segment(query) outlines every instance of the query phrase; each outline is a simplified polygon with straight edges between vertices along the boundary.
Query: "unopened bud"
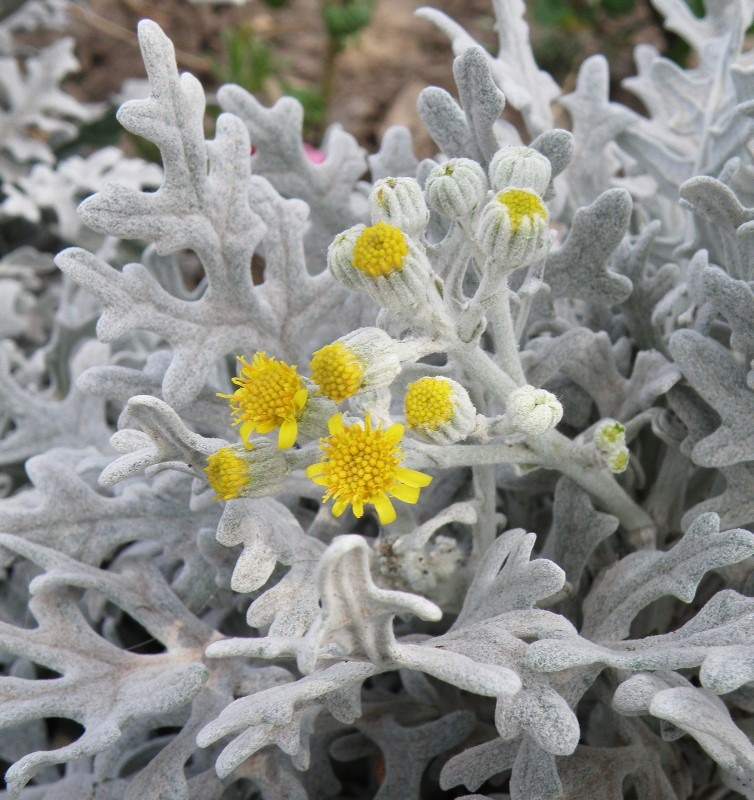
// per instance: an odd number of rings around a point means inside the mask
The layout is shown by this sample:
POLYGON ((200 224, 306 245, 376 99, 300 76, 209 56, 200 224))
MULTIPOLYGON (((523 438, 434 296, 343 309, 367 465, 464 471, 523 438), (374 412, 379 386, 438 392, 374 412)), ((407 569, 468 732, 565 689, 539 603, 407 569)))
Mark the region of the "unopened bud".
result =
POLYGON ((450 219, 457 219, 470 215, 484 204, 488 189, 487 180, 481 165, 470 159, 456 158, 440 164, 431 171, 427 179, 425 189, 428 204, 433 210, 450 219))
POLYGON ((411 236, 415 236, 423 230, 429 220, 429 213, 421 187, 415 179, 404 177, 389 177, 376 181, 369 197, 372 219, 374 223, 382 221, 390 224, 400 229, 411 236))
POLYGON ((563 408, 557 397, 548 391, 528 385, 516 389, 510 394, 506 403, 506 416, 513 427, 524 433, 531 435, 540 435, 553 428, 561 421, 563 413, 563 408))
POLYGON ((498 192, 508 188, 516 188, 527 189, 542 197, 549 186, 552 170, 550 162, 545 156, 532 148, 519 146, 505 146, 494 155, 489 166, 489 178, 492 189, 498 192))

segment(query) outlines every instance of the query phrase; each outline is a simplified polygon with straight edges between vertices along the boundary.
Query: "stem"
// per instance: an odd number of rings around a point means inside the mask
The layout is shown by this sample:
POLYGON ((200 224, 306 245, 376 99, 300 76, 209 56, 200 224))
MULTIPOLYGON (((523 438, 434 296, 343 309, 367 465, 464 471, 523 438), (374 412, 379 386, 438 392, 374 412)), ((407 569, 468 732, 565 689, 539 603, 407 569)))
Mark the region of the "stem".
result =
POLYGON ((579 456, 577 448, 571 440, 556 431, 552 430, 541 436, 531 437, 521 443, 493 442, 481 445, 463 445, 441 446, 413 442, 408 454, 414 466, 447 468, 462 466, 490 465, 503 463, 530 464, 559 471, 570 478, 593 497, 602 510, 617 517, 627 532, 632 543, 639 548, 646 548, 654 545, 655 523, 646 511, 629 497, 607 470, 586 462, 579 456))
POLYGON ((496 357, 497 362, 520 387, 527 383, 520 361, 518 347, 518 337, 514 328, 510 306, 510 292, 506 281, 505 289, 496 296, 498 301, 492 308, 490 318, 497 331, 496 339, 498 346, 496 357))

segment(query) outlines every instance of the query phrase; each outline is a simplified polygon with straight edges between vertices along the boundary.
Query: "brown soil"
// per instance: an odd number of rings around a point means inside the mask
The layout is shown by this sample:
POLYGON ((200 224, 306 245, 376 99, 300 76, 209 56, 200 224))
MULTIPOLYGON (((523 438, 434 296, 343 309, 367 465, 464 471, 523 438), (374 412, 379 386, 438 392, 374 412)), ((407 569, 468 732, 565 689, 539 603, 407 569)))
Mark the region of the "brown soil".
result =
MULTIPOLYGON (((86 8, 74 7, 74 20, 68 32, 77 40, 76 52, 82 66, 72 91, 89 100, 102 100, 118 92, 125 78, 145 76, 135 32, 138 20, 147 16, 160 24, 175 45, 179 67, 196 74, 209 92, 217 86, 210 59, 222 51, 221 31, 242 24, 251 25, 258 37, 270 43, 285 64, 284 75, 293 85, 310 86, 322 80, 326 39, 320 16, 321 0, 291 0, 282 8, 272 9, 258 0, 239 6, 192 3, 182 0, 88 0, 86 8)), ((389 125, 402 123, 413 130, 417 156, 431 155, 435 150, 415 112, 417 94, 427 85, 441 86, 456 94, 452 78, 452 55, 448 41, 431 23, 414 18, 415 9, 430 4, 460 22, 478 41, 494 49, 496 38, 490 0, 376 0, 373 22, 355 38, 337 58, 329 120, 339 122, 372 151, 389 125)), ((662 48, 664 40, 656 21, 642 0, 629 21, 627 40, 622 52, 612 59, 616 81, 632 71, 630 49, 638 41, 650 41, 662 48)), ((600 48, 599 37, 582 31, 574 64, 600 48)), ((575 73, 569 67, 559 79, 572 84, 575 73)))

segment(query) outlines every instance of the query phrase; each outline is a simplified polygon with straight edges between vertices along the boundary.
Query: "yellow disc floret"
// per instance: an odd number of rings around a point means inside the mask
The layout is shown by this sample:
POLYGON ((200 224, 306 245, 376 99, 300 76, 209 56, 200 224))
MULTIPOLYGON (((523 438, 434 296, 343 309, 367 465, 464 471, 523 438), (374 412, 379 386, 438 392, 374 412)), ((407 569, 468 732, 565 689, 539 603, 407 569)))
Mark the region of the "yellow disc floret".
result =
POLYGON ((537 217, 547 218, 548 212, 540 197, 532 191, 514 188, 500 192, 497 196, 497 200, 507 208, 511 224, 512 232, 515 233, 523 219, 537 217))
POLYGON ((364 372, 364 368, 360 360, 352 350, 340 341, 325 346, 314 353, 310 364, 312 379, 319 387, 320 393, 337 403, 355 394, 361 388, 364 372))
POLYGON ((207 466, 204 470, 207 474, 207 480, 216 493, 214 499, 229 500, 238 498, 243 490, 250 483, 249 464, 247 460, 240 456, 231 447, 224 447, 207 457, 207 466))
POLYGON ((217 394, 230 400, 235 425, 240 424, 239 433, 246 443, 253 431, 263 434, 279 427, 278 448, 289 448, 295 443, 298 430, 297 422, 307 401, 308 392, 302 379, 296 372, 296 367, 269 357, 264 352, 256 352, 250 365, 243 357, 237 357, 242 366, 239 376, 233 379, 233 383, 239 387, 233 394, 217 394))
POLYGON ((305 472, 315 483, 326 487, 323 503, 334 497, 333 515, 340 516, 350 504, 356 517, 362 517, 366 503, 374 505, 381 523, 390 524, 396 516, 390 497, 409 503, 417 503, 420 488, 428 485, 432 478, 424 473, 402 467, 403 451, 398 445, 405 428, 397 423, 385 429, 373 428, 368 414, 363 425, 357 423, 345 427, 341 414, 335 414, 328 422, 330 436, 319 440, 324 460, 309 467, 305 472))
POLYGON ((352 260, 353 266, 361 272, 371 277, 385 276, 402 269, 404 259, 408 252, 408 247, 404 234, 397 227, 381 221, 375 225, 365 228, 358 237, 355 243, 352 260))
POLYGON ((404 408, 406 420, 410 428, 415 428, 435 430, 449 421, 453 415, 453 408, 452 385, 449 381, 433 377, 424 377, 410 384, 407 390, 404 401, 404 408))

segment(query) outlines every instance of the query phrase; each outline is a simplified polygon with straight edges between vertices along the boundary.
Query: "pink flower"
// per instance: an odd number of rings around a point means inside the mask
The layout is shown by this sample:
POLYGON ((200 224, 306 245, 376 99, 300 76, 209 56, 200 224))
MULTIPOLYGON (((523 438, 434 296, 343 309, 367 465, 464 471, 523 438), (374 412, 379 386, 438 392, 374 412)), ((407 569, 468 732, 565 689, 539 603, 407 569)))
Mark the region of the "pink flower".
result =
POLYGON ((321 150, 313 146, 308 143, 304 142, 303 146, 305 154, 312 163, 317 164, 323 163, 326 159, 326 154, 321 150))

